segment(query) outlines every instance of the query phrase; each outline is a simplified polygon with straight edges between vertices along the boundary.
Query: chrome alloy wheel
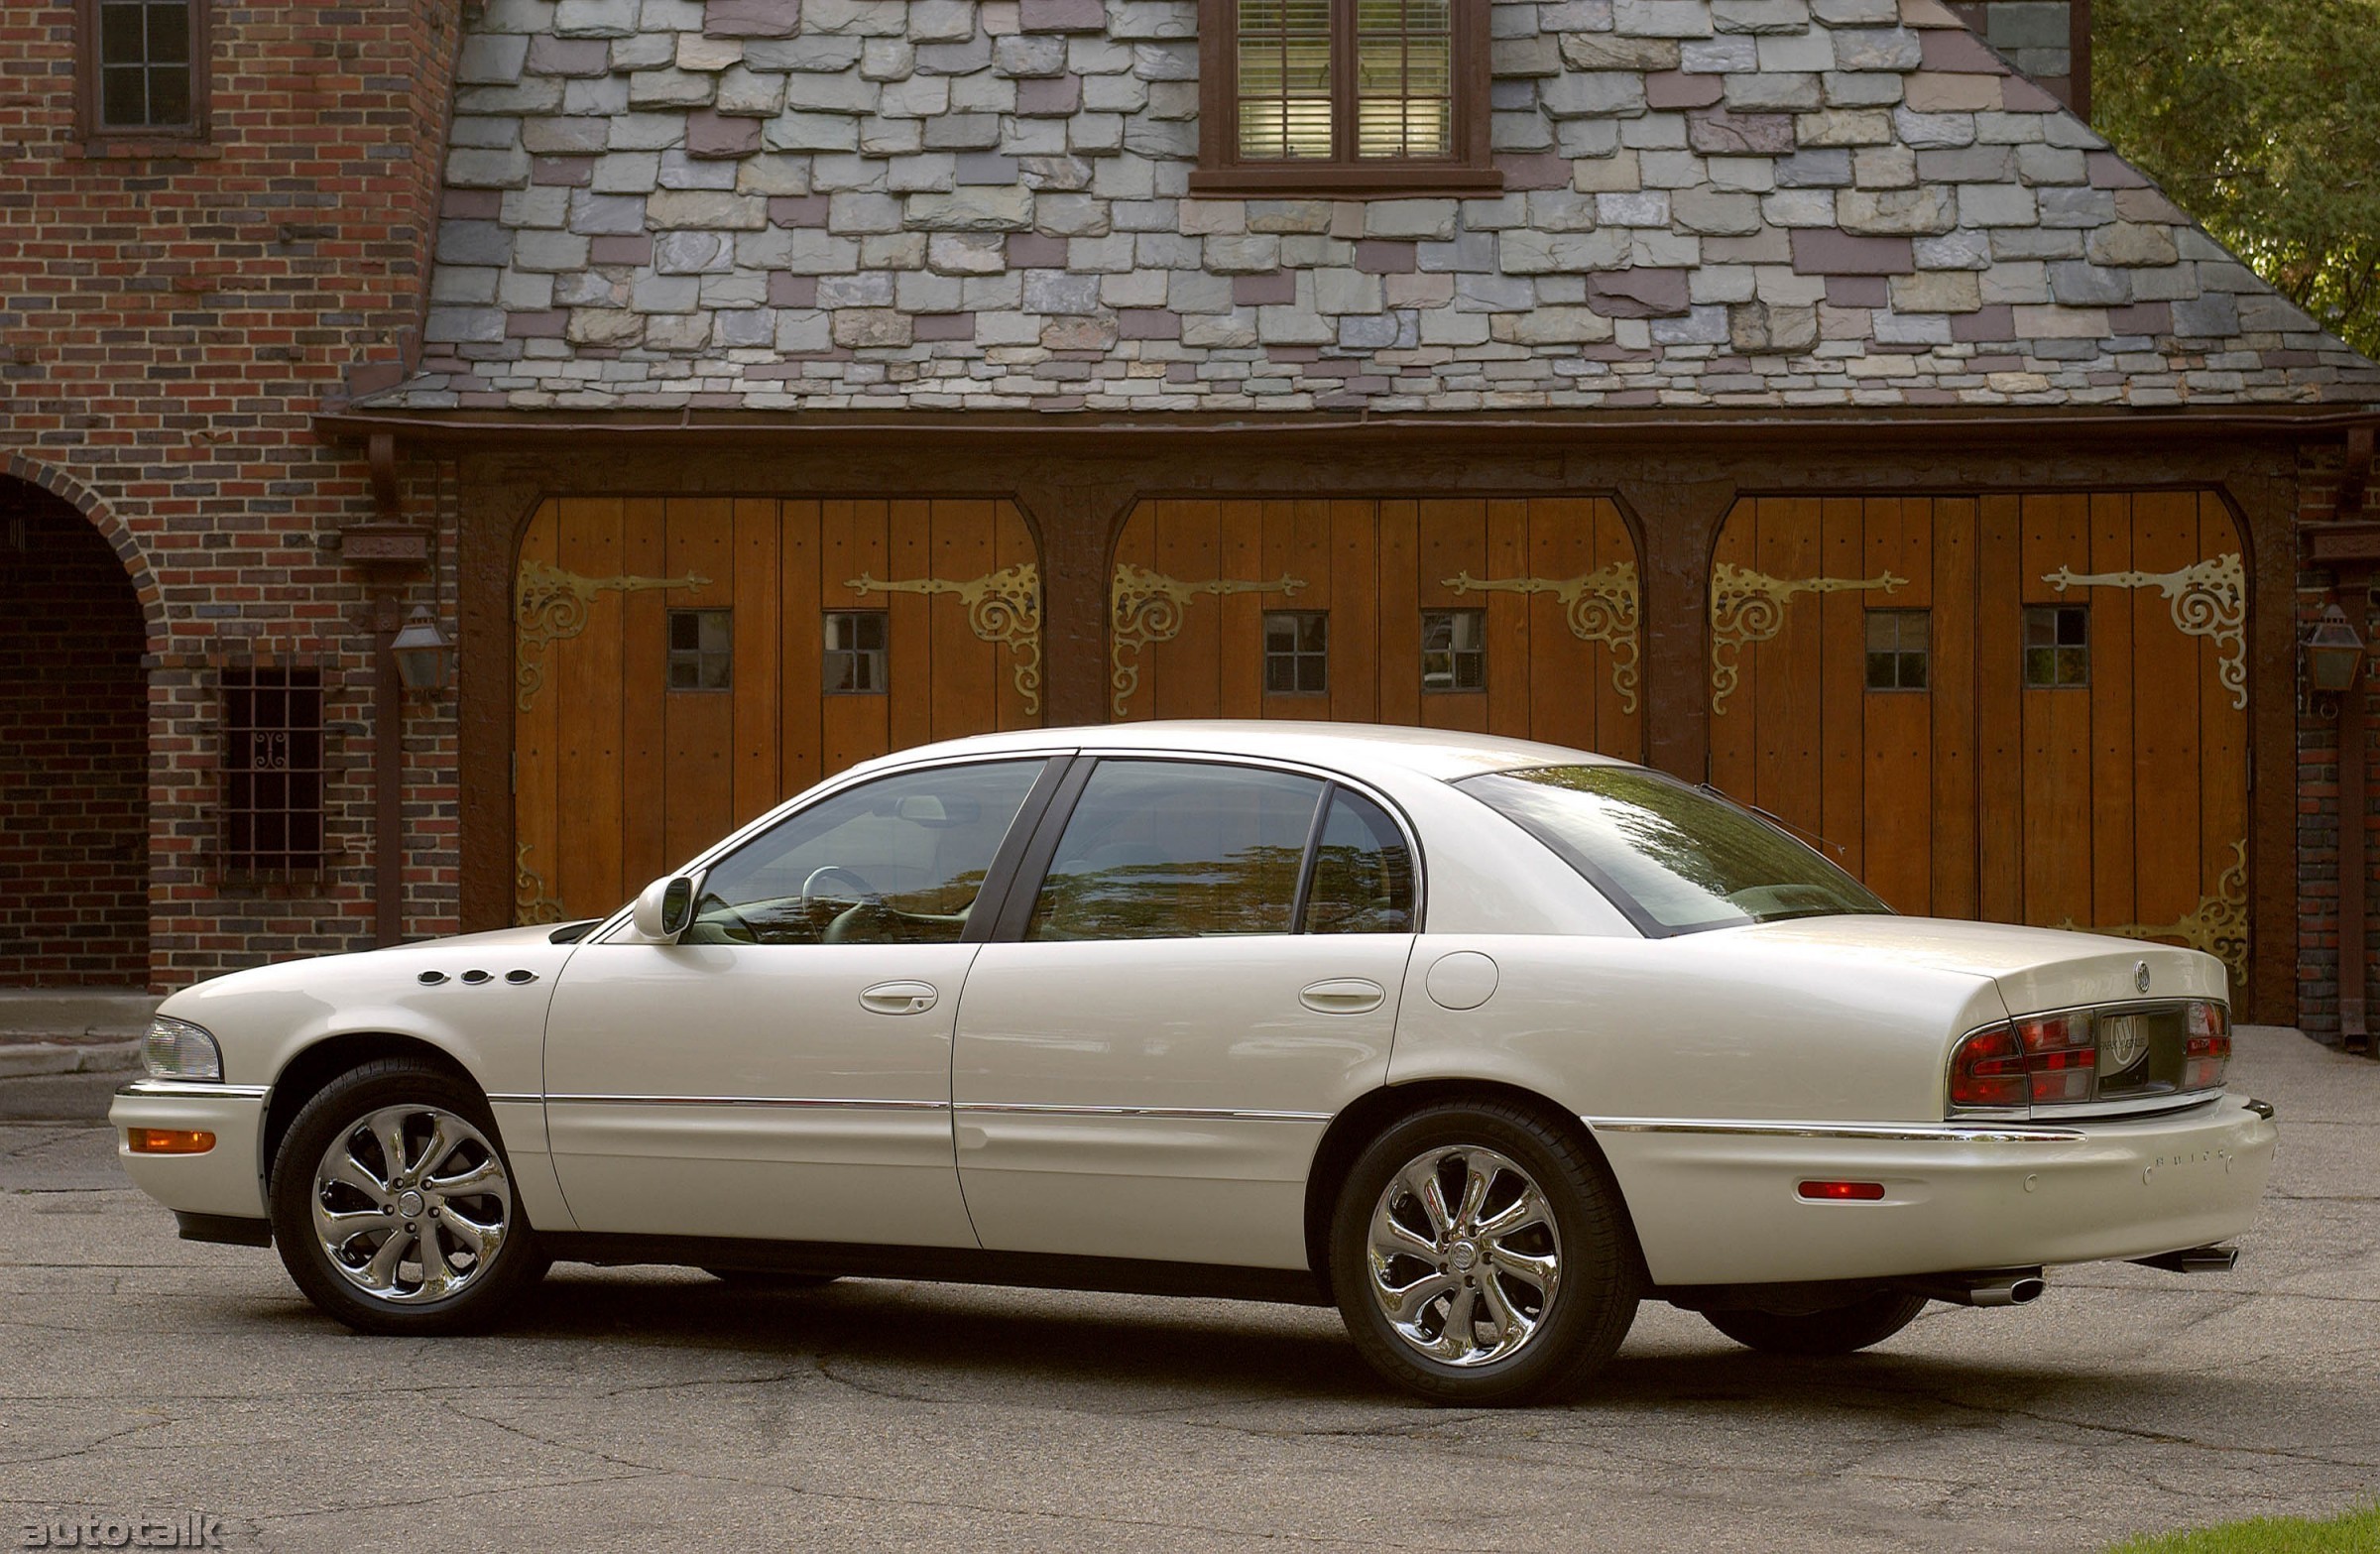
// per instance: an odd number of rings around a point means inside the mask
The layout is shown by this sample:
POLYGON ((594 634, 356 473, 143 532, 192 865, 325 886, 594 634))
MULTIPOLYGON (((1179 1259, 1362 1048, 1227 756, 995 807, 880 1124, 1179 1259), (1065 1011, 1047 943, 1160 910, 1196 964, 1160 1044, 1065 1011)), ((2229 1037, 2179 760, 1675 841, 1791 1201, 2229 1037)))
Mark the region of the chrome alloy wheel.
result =
POLYGON ((330 1264, 349 1284, 374 1299, 394 1305, 422 1305, 450 1297, 469 1287, 493 1264, 511 1228, 514 1210, 510 1182, 501 1157, 476 1126, 451 1112, 426 1104, 373 1110, 330 1143, 313 1173, 312 1220, 318 1242, 330 1264))
POLYGON ((1373 1296, 1389 1326, 1417 1355, 1445 1366, 1475 1368, 1505 1360, 1527 1345, 1543 1325, 1559 1290, 1561 1247, 1551 1207, 1535 1182, 1513 1159, 1484 1146, 1436 1147, 1408 1162, 1388 1181, 1370 1218, 1368 1259, 1373 1296))

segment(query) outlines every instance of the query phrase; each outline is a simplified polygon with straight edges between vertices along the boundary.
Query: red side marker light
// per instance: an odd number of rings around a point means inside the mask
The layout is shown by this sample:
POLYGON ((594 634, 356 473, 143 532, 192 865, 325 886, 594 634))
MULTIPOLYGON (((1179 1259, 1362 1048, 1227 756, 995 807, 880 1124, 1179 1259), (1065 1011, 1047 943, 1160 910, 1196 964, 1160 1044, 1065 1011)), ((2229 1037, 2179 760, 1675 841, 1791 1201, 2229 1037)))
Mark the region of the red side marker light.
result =
POLYGON ((1885 1197, 1885 1188, 1881 1183, 1849 1181, 1824 1181, 1812 1180, 1799 1183, 1799 1196, 1805 1200, 1822 1201, 1879 1201, 1885 1197))

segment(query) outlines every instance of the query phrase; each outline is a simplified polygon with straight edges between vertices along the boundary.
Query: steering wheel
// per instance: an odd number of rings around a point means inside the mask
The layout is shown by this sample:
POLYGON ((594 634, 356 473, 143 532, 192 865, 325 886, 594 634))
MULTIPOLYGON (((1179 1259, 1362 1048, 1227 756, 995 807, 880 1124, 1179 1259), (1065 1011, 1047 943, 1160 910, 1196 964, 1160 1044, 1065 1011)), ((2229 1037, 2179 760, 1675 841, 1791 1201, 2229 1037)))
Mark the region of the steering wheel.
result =
MULTIPOLYGON (((799 902, 806 914, 821 897, 819 884, 832 878, 854 889, 854 898, 859 904, 882 905, 882 897, 864 878, 847 867, 829 864, 814 870, 804 881, 799 902)), ((826 899, 842 899, 842 897, 825 897, 826 899)))

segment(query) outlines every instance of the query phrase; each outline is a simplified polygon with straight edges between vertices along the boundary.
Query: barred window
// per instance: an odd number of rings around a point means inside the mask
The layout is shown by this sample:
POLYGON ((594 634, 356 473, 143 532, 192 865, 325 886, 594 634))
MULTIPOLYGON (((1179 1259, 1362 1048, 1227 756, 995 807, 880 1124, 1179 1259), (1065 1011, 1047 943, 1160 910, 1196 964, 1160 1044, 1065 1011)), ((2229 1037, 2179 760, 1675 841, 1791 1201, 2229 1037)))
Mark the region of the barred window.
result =
POLYGON ((318 871, 324 854, 324 761, 323 688, 316 668, 226 668, 222 673, 223 762, 222 862, 226 874, 285 876, 318 871))
POLYGON ((1420 191, 1475 192, 1502 184, 1488 155, 1487 108, 1487 5, 1449 0, 1202 0, 1202 39, 1210 40, 1202 64, 1202 158, 1192 188, 1204 191, 1307 189, 1317 192, 1407 194, 1420 191))
POLYGON ((205 5, 198 0, 80 0, 81 43, 80 54, 85 128, 92 133, 189 135, 199 130, 204 102, 205 5))

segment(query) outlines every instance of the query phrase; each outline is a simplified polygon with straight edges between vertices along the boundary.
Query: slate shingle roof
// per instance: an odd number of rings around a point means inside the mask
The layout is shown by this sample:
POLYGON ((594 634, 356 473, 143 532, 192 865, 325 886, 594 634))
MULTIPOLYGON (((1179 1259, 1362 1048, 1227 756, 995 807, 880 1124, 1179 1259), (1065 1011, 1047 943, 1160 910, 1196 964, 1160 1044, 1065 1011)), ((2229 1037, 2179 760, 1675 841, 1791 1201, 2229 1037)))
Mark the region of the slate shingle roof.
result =
POLYGON ((2094 134, 1931 0, 1493 0, 1493 139, 1507 191, 1479 199, 1194 199, 1198 56, 1192 0, 489 0, 464 48, 422 370, 358 409, 1240 412, 1993 406, 2141 407, 2380 404, 2380 373, 2271 291, 2094 134))

